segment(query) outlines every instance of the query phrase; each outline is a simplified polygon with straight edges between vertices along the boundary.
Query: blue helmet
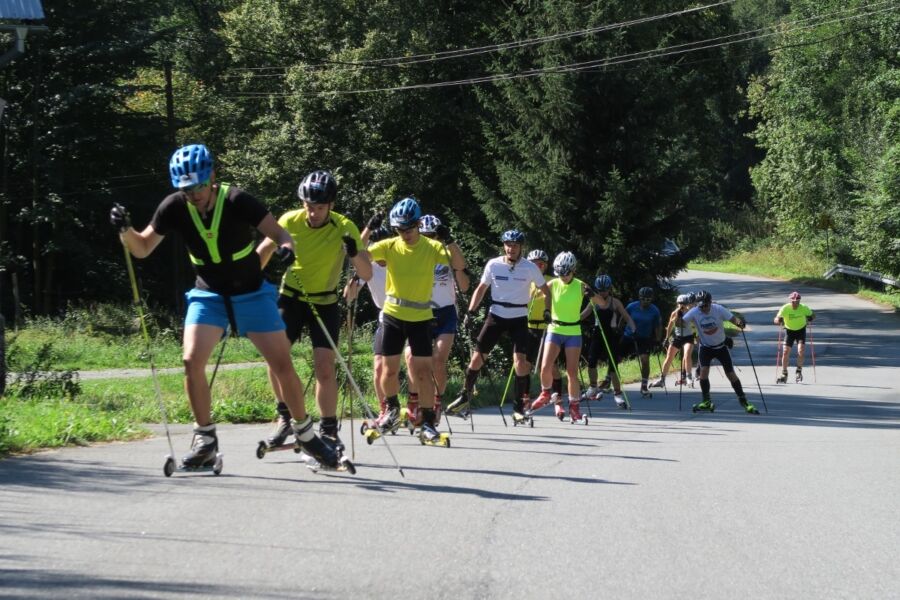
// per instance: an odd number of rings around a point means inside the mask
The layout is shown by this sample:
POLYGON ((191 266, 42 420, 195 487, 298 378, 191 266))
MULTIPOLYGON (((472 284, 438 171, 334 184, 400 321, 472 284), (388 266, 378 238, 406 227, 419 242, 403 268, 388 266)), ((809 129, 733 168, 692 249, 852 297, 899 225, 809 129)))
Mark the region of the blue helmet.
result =
POLYGON ((194 144, 182 147, 175 151, 170 160, 169 168, 172 185, 175 189, 183 189, 202 184, 210 180, 213 167, 213 156, 204 144, 194 144))
POLYGON ((594 284, 595 289, 599 291, 606 291, 611 289, 613 283, 612 278, 608 275, 604 274, 596 277, 594 284))
POLYGON ((407 197, 395 204, 392 208, 389 215, 390 227, 403 227, 403 228, 415 226, 421 217, 421 210, 419 205, 414 197, 407 197))
POLYGON ((504 243, 511 242, 520 244, 525 242, 525 234, 522 232, 514 229, 503 232, 501 236, 501 242, 504 243))
POLYGON ((553 261, 553 269, 555 274, 561 277, 572 273, 575 269, 577 263, 577 259, 573 253, 565 251, 558 254, 553 261))
POLYGON ((301 201, 308 202, 312 204, 327 204, 335 201, 337 193, 337 185, 332 175, 327 171, 320 171, 311 172, 303 179, 298 188, 298 196, 301 201))
POLYGON ((419 232, 423 234, 433 234, 437 232, 437 229, 442 223, 438 217, 429 214, 422 217, 419 226, 419 232))

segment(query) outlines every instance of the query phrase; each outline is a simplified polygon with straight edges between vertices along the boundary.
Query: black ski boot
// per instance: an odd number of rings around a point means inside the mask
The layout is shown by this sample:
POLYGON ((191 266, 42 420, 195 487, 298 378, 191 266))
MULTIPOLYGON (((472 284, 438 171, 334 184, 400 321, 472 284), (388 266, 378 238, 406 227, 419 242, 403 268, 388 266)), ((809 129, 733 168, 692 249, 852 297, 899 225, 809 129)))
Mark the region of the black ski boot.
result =
POLYGON ((291 418, 289 410, 284 403, 279 402, 277 406, 278 417, 273 430, 269 436, 265 441, 266 446, 270 448, 285 446, 288 436, 292 435, 291 422, 291 418))
POLYGON ((467 418, 469 411, 469 393, 464 389, 457 398, 449 405, 445 409, 445 413, 452 416, 459 416, 463 418, 467 418))
POLYGON ((338 454, 328 445, 323 442, 312 430, 313 424, 308 416, 303 421, 299 422, 292 418, 291 425, 296 440, 304 452, 316 461, 326 468, 335 469, 339 468, 340 464, 338 454))
POLYGON ((345 447, 338 434, 338 426, 336 417, 323 417, 320 422, 319 427, 319 436, 326 445, 330 446, 339 457, 343 455, 345 447))
POLYGON ((201 426, 195 425, 193 431, 194 435, 193 437, 191 450, 182 458, 181 467, 184 470, 195 470, 213 467, 217 462, 218 443, 215 425, 211 425, 201 426))
POLYGON ((450 436, 446 433, 441 433, 437 431, 435 414, 433 409, 423 408, 420 409, 419 438, 421 444, 424 445, 450 447, 450 436))
POLYGON ((781 375, 776 379, 776 383, 784 384, 787 380, 788 374, 787 369, 783 370, 781 375))
POLYGON ((795 371, 795 383, 799 383, 803 381, 802 368, 803 367, 797 367, 795 371))

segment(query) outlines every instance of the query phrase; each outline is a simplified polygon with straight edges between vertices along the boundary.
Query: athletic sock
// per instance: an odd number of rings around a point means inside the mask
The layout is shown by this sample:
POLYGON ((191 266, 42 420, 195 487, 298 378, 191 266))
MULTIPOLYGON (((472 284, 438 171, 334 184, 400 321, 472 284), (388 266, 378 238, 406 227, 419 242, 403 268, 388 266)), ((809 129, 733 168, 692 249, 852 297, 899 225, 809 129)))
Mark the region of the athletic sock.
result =
POLYGON ((562 394, 562 379, 560 378, 558 379, 553 379, 552 384, 552 389, 553 391, 561 396, 562 394))
POLYGON ((475 370, 468 368, 466 370, 464 387, 465 391, 471 393, 475 386, 475 384, 479 375, 480 369, 475 370))
POLYGON ((740 397, 744 396, 744 391, 743 393, 742 385, 739 379, 736 379, 736 380, 732 382, 732 386, 738 397, 740 397))
POLYGON ((522 398, 528 395, 529 391, 530 383, 530 375, 525 375, 521 376, 517 375, 515 377, 514 398, 522 398))
POLYGON ((702 379, 701 378, 700 383, 701 390, 704 396, 708 395, 710 391, 710 387, 711 387, 708 379, 702 379))

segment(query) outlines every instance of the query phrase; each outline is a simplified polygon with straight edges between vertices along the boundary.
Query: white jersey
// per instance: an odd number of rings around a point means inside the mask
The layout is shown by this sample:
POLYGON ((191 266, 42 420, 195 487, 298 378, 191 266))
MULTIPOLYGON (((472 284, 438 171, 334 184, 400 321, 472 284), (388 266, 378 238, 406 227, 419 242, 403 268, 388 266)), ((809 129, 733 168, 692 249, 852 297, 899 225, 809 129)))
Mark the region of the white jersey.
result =
POLYGON ((386 283, 387 268, 373 261, 372 266, 372 276, 370 280, 364 282, 368 287, 372 297, 373 302, 379 309, 382 309, 385 301, 386 293, 385 289, 386 283))
POLYGON ((434 273, 434 280, 431 301, 432 307, 439 308, 451 305, 455 305, 455 284, 453 270, 449 265, 444 265, 440 264, 435 266, 434 273))
POLYGON ((701 345, 709 347, 718 347, 725 343, 726 337, 723 323, 732 319, 733 315, 727 308, 712 302, 709 313, 705 313, 697 306, 689 310, 683 317, 685 323, 692 322, 697 330, 701 345))
POLYGON ((528 313, 528 306, 531 300, 531 284, 538 288, 545 286, 545 279, 539 268, 534 263, 523 258, 513 265, 507 264, 505 257, 501 256, 490 260, 486 265, 481 279, 481 283, 490 285, 492 301, 489 312, 501 318, 507 318, 526 317, 528 313), (515 306, 502 306, 507 304, 515 306))

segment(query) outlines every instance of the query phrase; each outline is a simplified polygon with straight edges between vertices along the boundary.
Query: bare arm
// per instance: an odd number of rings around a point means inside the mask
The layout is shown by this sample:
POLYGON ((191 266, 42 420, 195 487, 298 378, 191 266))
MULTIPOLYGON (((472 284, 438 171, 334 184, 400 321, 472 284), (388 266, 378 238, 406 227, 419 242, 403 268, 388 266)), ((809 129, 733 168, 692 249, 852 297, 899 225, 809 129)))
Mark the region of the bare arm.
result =
POLYGON ((145 258, 151 254, 164 238, 164 236, 159 234, 153 229, 152 225, 148 225, 142 232, 138 232, 133 228, 130 227, 126 230, 120 233, 120 238, 133 256, 140 259, 145 258))
POLYGON ((545 282, 539 289, 543 295, 545 300, 545 311, 551 311, 552 300, 550 292, 548 285, 545 282))
POLYGON ((465 270, 466 266, 465 260, 460 248, 456 242, 448 243, 445 247, 449 253, 449 259, 450 267, 453 269, 455 282, 459 291, 464 292, 468 291, 471 282, 469 277, 465 270))
POLYGON ((268 213, 256 228, 267 238, 257 247, 257 253, 259 254, 261 267, 265 267, 275 250, 279 247, 287 247, 294 251, 294 244, 293 239, 289 233, 282 227, 277 222, 272 214, 268 213))
POLYGON ((615 298, 616 309, 622 317, 634 333, 637 329, 636 325, 631 316, 627 311, 621 301, 615 298))
POLYGON ((678 311, 677 309, 671 313, 669 321, 667 325, 664 339, 668 339, 671 334, 672 330, 673 329, 678 317, 678 311))
POLYGON ((481 303, 486 292, 488 288, 488 284, 482 282, 476 287, 469 304, 468 312, 472 313, 476 311, 481 303))

